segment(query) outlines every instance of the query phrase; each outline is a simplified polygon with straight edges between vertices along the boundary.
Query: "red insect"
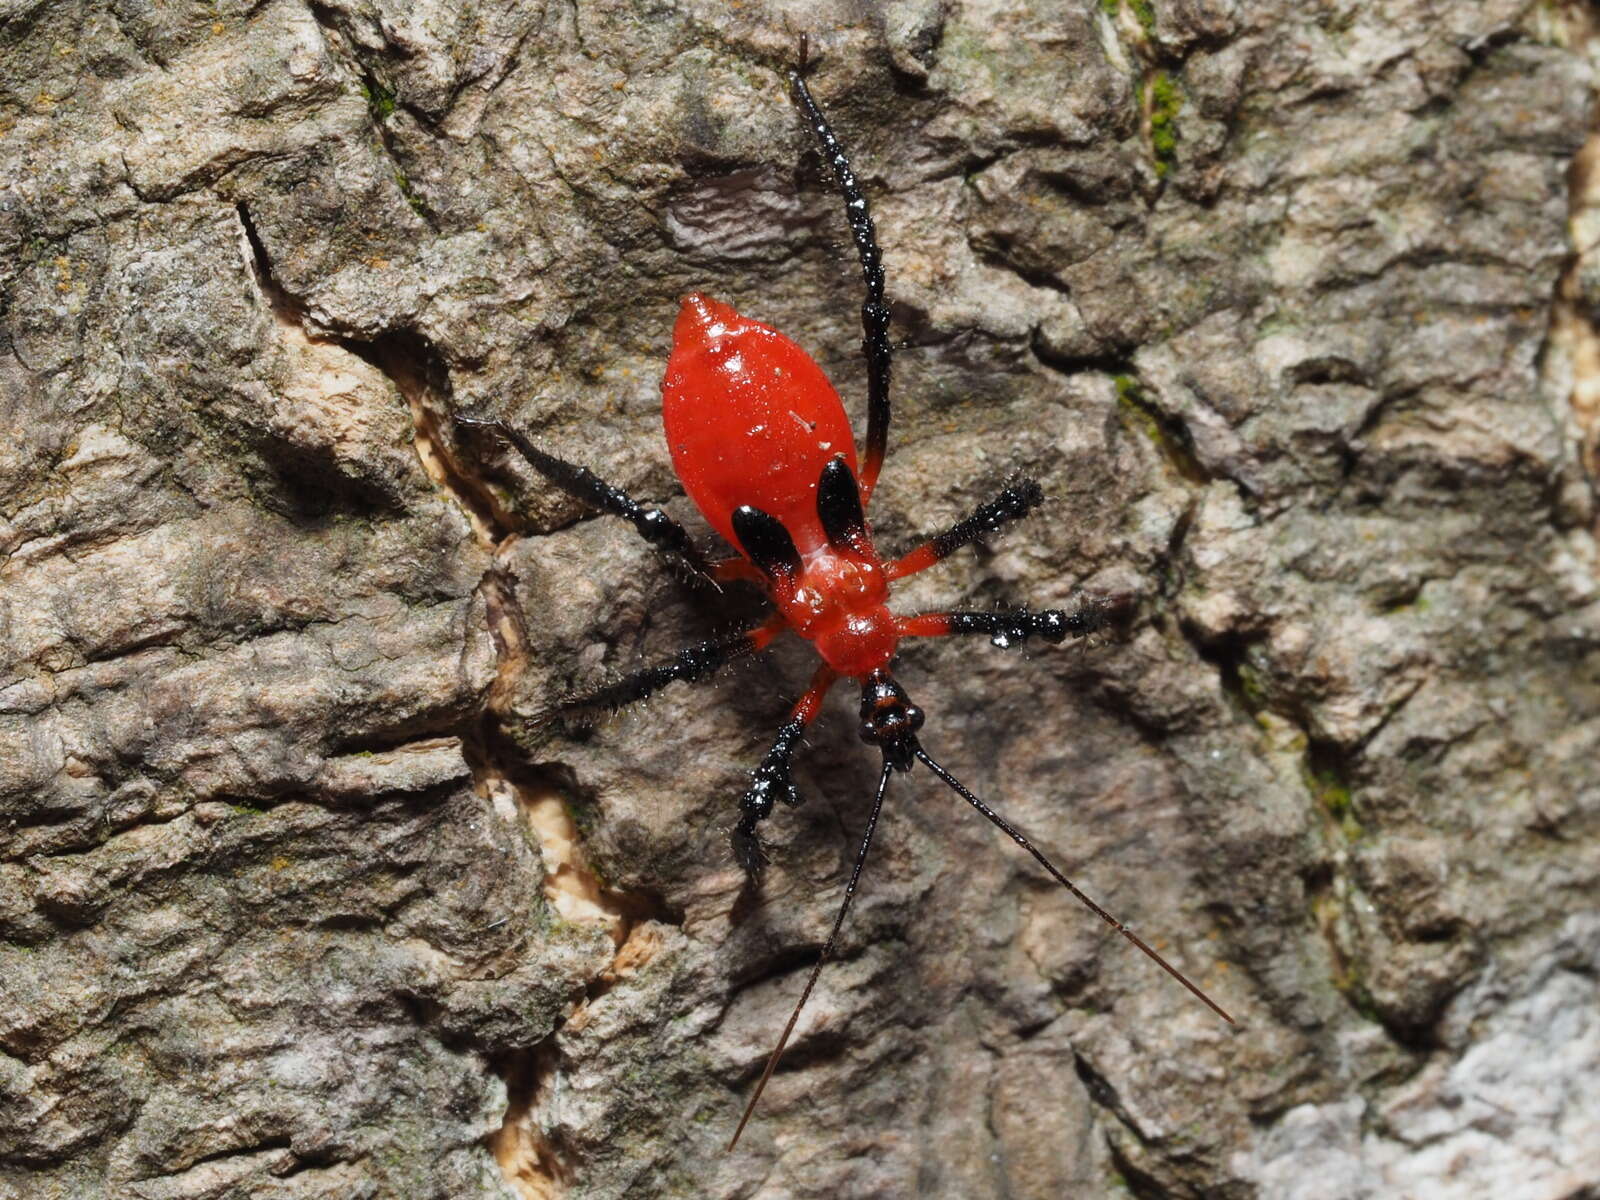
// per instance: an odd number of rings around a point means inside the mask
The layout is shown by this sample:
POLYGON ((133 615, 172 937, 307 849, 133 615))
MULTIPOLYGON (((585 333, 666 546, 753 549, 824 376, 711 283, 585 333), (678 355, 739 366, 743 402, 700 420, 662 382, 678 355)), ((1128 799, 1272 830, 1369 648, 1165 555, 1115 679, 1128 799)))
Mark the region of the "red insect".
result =
POLYGON ((504 422, 459 418, 500 432, 548 480, 595 507, 629 519, 646 539, 710 581, 750 581, 763 589, 777 611, 752 629, 685 649, 670 662, 638 672, 572 702, 572 707, 620 706, 640 699, 677 680, 696 680, 792 631, 812 643, 823 660, 756 771, 731 837, 735 858, 752 874, 767 862, 756 828, 778 802, 799 803, 790 772, 793 752, 831 687, 844 676, 861 685, 860 737, 883 753, 882 771, 848 885, 827 940, 729 1145, 736 1146, 846 919, 877 824, 890 775, 920 762, 1039 862, 1053 878, 1231 1025, 1233 1019, 1163 958, 1075 886, 1032 844, 927 753, 916 736, 925 718, 894 679, 890 668, 901 638, 981 633, 1003 648, 1036 636, 1052 643, 1096 629, 1102 614, 1088 603, 1075 611, 957 611, 898 616, 888 608, 891 582, 927 568, 1037 506, 1043 494, 1031 480, 1015 482, 954 526, 899 558, 884 560, 874 543, 866 511, 884 459, 889 419, 890 347, 882 265, 868 205, 843 150, 804 82, 805 42, 798 70, 790 74, 791 94, 834 176, 860 258, 867 294, 861 310, 869 381, 866 455, 859 469, 851 426, 835 389, 815 362, 789 338, 700 293, 684 298, 662 387, 664 427, 675 468, 690 499, 740 556, 709 563, 682 527, 658 509, 644 508, 585 469, 554 458, 504 422))

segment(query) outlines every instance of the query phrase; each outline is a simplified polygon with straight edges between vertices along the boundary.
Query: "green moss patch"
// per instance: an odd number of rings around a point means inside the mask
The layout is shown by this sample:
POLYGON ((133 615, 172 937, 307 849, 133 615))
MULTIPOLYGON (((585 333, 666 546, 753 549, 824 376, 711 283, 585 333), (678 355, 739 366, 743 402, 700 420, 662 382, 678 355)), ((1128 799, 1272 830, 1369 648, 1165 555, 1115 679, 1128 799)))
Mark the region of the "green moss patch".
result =
POLYGON ((360 84, 361 93, 375 121, 382 122, 396 111, 396 94, 376 80, 367 80, 360 84))
POLYGON ((1152 442, 1173 469, 1184 479, 1197 483, 1207 481, 1207 474, 1194 453, 1192 441, 1181 422, 1167 418, 1157 410, 1145 395, 1137 379, 1133 375, 1120 374, 1113 377, 1118 405, 1128 423, 1152 442))
POLYGON ((1149 117, 1151 149, 1158 177, 1165 178, 1177 163, 1178 119, 1183 100, 1182 93, 1175 80, 1165 71, 1156 71, 1145 83, 1145 102, 1149 117))

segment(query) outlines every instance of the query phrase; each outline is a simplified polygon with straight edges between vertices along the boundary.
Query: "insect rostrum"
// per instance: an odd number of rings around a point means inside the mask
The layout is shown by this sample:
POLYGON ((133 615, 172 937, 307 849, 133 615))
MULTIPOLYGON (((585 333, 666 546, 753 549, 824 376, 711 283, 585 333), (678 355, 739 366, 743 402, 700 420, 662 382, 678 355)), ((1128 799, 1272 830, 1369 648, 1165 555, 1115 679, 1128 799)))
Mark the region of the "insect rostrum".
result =
POLYGON ((796 803, 791 764, 801 737, 836 682, 848 677, 861 688, 859 735, 883 756, 874 801, 833 928, 729 1145, 736 1145, 844 923, 872 841, 891 775, 920 763, 1037 860, 1052 877, 1224 1019, 1232 1020, 1216 1003, 1061 874, 1033 844, 929 755, 918 738, 925 719, 891 672, 901 639, 983 633, 1002 649, 1035 636, 1051 644, 1092 631, 1103 617, 1097 605, 1072 610, 953 611, 898 615, 889 608, 891 583, 935 565, 961 548, 1028 514, 1043 501, 1033 481, 1016 480, 960 522, 900 557, 884 558, 877 549, 866 513, 884 461, 890 413, 891 348, 881 260, 870 208, 841 145, 807 87, 803 47, 800 67, 790 75, 791 95, 834 179, 859 256, 866 292, 861 310, 868 383, 866 449, 859 463, 850 422, 835 389, 809 355, 786 336, 699 292, 683 298, 662 387, 664 430, 678 478, 709 524, 738 553, 709 561, 679 524, 657 509, 646 508, 583 468, 550 456, 506 423, 462 416, 461 422, 498 431, 546 479, 590 505, 629 520, 647 541, 711 583, 743 581, 761 586, 776 611, 741 634, 710 640, 571 702, 572 707, 618 706, 638 700, 674 682, 700 680, 733 660, 756 652, 787 631, 810 641, 822 661, 754 773, 732 832, 732 854, 747 872, 758 873, 767 860, 757 831, 779 802, 796 803))

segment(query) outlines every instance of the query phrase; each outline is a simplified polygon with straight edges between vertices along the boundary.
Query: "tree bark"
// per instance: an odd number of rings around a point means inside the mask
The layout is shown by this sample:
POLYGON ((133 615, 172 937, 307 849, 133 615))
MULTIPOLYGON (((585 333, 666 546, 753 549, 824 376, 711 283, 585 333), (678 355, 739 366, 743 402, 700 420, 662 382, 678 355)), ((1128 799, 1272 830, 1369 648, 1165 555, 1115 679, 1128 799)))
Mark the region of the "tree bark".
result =
POLYGON ((0 1197, 321 1197, 1578 1197, 1600 1182, 1600 622, 1595 535, 1600 436, 1600 208, 1587 154, 1594 83, 1589 9, 1573 1, 901 0, 794 15, 780 5, 323 1, 105 6, 12 0, 0 28, 0 1197), (750 595, 691 587, 615 518, 594 518, 451 414, 495 415, 711 537, 679 490, 659 428, 659 382, 680 295, 703 289, 808 347, 861 420, 860 279, 838 202, 784 90, 802 27, 811 35, 814 90, 853 157, 879 222, 897 347, 889 459, 871 514, 880 545, 905 547, 966 513, 1015 470, 1039 479, 1050 501, 1027 522, 896 590, 899 610, 1114 602, 1120 623, 1081 646, 908 643, 897 676, 929 717, 923 744, 1240 1019, 1226 1028, 921 770, 897 777, 845 936, 737 1153, 722 1150, 835 913, 878 772, 841 688, 796 755, 805 805, 767 822, 774 863, 752 884, 727 849, 738 799, 812 664, 795 641, 583 731, 558 719, 561 699, 756 616, 750 595))

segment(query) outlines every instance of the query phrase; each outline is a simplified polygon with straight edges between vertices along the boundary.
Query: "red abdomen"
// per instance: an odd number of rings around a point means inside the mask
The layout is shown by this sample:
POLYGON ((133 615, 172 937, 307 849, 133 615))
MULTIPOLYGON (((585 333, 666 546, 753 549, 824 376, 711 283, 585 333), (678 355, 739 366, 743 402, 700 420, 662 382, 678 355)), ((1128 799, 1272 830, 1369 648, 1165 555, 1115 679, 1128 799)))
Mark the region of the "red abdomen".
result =
POLYGON ((816 363, 796 343, 767 326, 740 316, 729 306, 695 292, 685 297, 675 325, 673 347, 663 382, 663 422, 674 467, 687 493, 727 543, 743 551, 732 530, 731 513, 742 504, 759 508, 782 522, 802 556, 812 554, 827 541, 816 512, 816 488, 824 465, 841 454, 856 471, 854 436, 837 393, 816 363))

